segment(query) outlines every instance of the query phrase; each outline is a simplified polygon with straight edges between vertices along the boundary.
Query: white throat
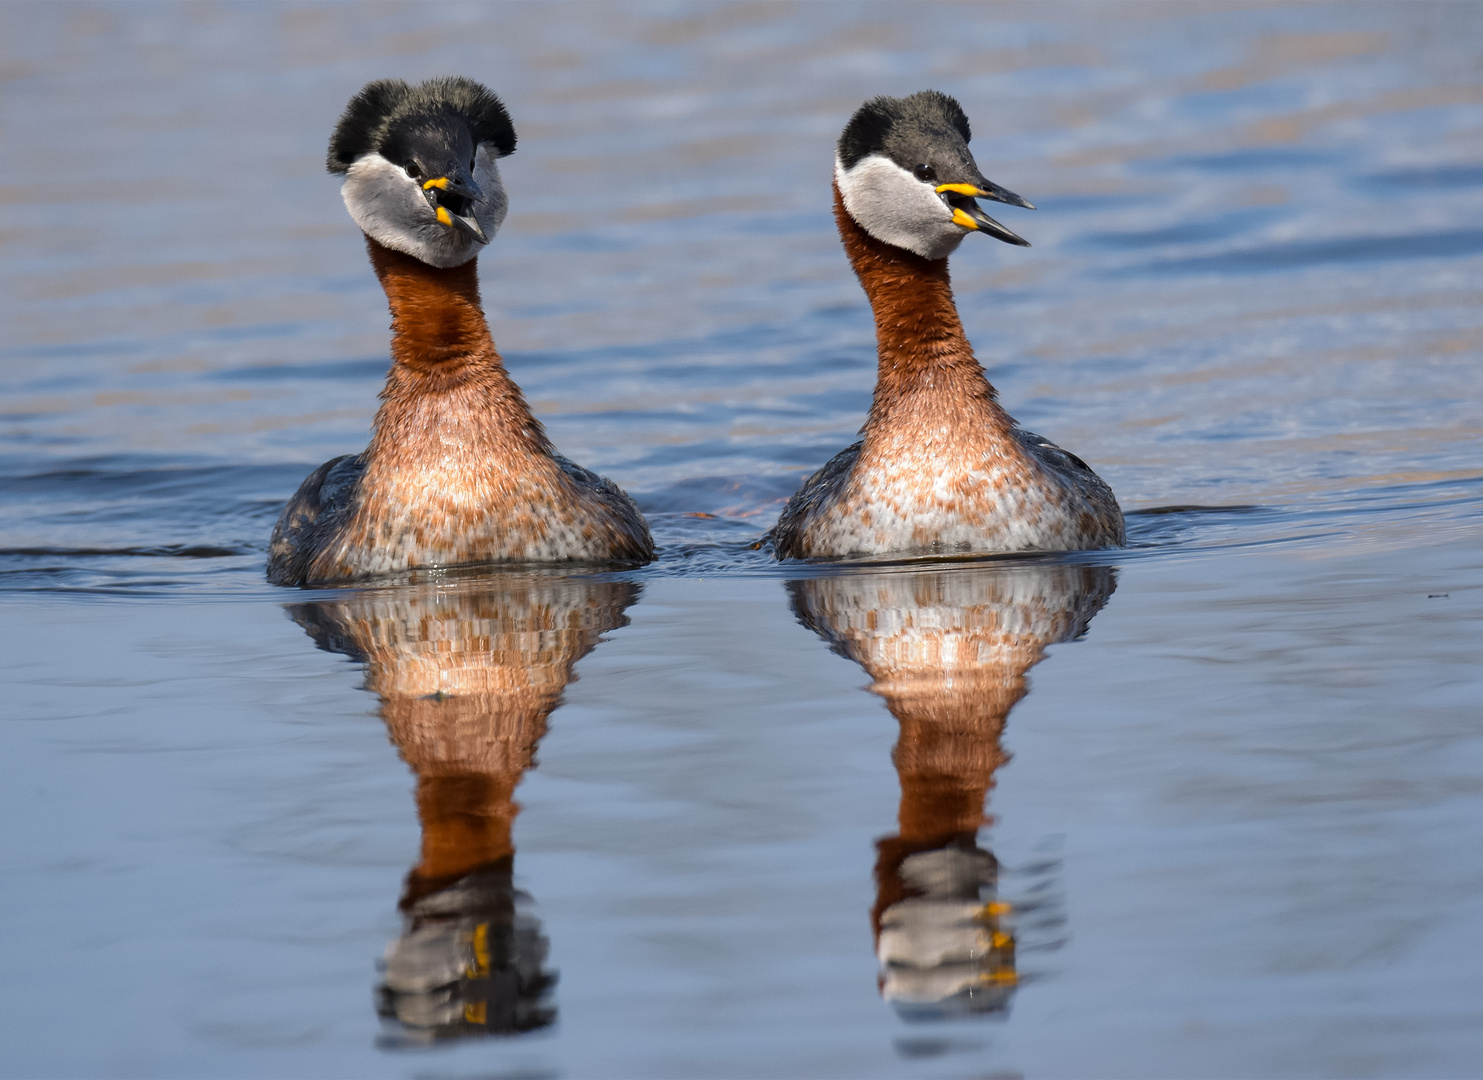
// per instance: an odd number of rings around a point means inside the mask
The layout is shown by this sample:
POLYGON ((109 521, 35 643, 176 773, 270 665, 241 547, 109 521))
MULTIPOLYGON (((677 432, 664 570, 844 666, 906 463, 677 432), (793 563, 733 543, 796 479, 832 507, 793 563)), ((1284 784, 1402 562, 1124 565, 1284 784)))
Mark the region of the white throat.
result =
MULTIPOLYGON (((384 246, 412 256, 434 267, 445 268, 461 265, 477 255, 484 246, 461 228, 441 224, 424 196, 420 183, 392 162, 374 152, 357 159, 347 171, 342 188, 342 198, 353 219, 366 234, 384 246)), ((476 150, 474 179, 486 197, 475 209, 475 217, 488 238, 493 238, 507 214, 508 201, 499 177, 494 149, 484 142, 476 150)))
POLYGON ((933 260, 948 257, 970 231, 953 223, 953 213, 931 184, 922 181, 890 159, 873 153, 846 170, 840 160, 836 160, 835 177, 848 213, 866 232, 877 239, 933 260))

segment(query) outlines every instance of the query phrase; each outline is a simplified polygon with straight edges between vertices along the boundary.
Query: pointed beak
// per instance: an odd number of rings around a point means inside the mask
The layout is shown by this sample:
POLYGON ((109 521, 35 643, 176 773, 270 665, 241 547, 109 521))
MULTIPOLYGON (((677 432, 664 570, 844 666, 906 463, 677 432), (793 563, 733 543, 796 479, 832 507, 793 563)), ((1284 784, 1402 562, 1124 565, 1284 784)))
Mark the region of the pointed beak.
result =
POLYGON ((953 210, 953 222, 961 227, 983 232, 1012 245, 1030 247, 1028 242, 983 212, 974 199, 985 198, 1029 209, 1036 209, 1031 203, 1014 193, 980 177, 977 183, 950 183, 937 186, 935 191, 944 197, 953 210))
POLYGON ((447 226, 461 229, 471 235, 481 244, 488 244, 488 238, 474 215, 475 205, 484 200, 484 194, 473 178, 461 169, 447 175, 425 181, 422 186, 424 196, 433 208, 439 222, 447 226))
POLYGON ((1033 210, 1035 206, 1020 196, 986 180, 980 179, 980 184, 956 183, 939 185, 935 190, 940 194, 955 194, 975 198, 986 198, 1010 205, 1033 210))
MULTIPOLYGON (((462 215, 451 215, 453 225, 465 231, 474 237, 480 244, 488 244, 488 238, 475 217, 470 213, 462 215)), ((447 213, 446 208, 439 208, 443 213, 447 213)), ((442 221, 442 213, 438 218, 442 221)))
POLYGON ((955 197, 950 201, 953 208, 953 222, 961 227, 982 232, 1008 243, 1018 246, 1030 247, 1030 243, 984 213, 972 198, 955 197))

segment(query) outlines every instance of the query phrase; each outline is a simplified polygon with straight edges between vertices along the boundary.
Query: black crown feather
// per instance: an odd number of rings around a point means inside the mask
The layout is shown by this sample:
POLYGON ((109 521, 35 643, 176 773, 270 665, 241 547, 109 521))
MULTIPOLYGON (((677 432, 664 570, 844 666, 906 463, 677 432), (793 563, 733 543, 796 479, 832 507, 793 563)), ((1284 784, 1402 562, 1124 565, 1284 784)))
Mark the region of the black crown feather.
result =
POLYGON ((846 169, 853 168, 863 157, 886 151, 890 137, 898 125, 922 129, 940 128, 945 125, 956 131, 966 144, 972 138, 968 118, 958 101, 949 95, 933 90, 925 90, 904 98, 879 96, 863 104, 850 119, 839 140, 837 150, 839 158, 846 169))
POLYGON ((391 126, 404 119, 456 116, 466 124, 475 143, 490 143, 501 158, 514 152, 517 138, 507 109, 496 95, 481 84, 459 75, 432 79, 414 87, 399 78, 371 81, 350 100, 331 137, 327 158, 328 172, 339 174, 346 172, 354 160, 379 149, 391 126))

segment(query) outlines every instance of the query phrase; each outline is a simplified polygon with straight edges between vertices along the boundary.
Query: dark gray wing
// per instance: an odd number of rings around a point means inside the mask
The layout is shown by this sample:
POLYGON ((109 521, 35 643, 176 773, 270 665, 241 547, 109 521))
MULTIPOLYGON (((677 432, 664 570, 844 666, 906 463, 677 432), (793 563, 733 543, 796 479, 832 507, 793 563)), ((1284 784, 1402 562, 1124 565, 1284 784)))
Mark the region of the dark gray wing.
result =
POLYGON ((1014 434, 1023 447, 1038 460, 1061 473, 1069 475, 1083 474, 1099 479, 1091 468, 1082 459, 1058 446, 1040 435, 1015 427, 1014 434))
POLYGON ((761 540, 762 545, 771 544, 777 559, 805 557, 800 543, 803 527, 814 510, 837 491, 848 475, 860 453, 863 443, 863 439, 840 452, 809 478, 788 502, 775 525, 761 540))
POLYGON ((1063 479, 1069 487, 1085 501, 1088 509, 1099 523, 1104 536, 1103 545, 1120 546, 1125 542, 1125 529, 1122 514, 1112 490, 1082 459, 1058 446, 1043 437, 1016 427, 1013 432, 1027 452, 1063 479))
POLYGON ((330 460, 309 475, 281 513, 271 538, 267 572, 268 583, 288 586, 303 584, 310 561, 321 549, 325 540, 351 504, 356 486, 364 469, 363 455, 346 455, 330 460))
POLYGON ((633 499, 617 485, 609 479, 581 466, 553 450, 552 458, 567 476, 580 485, 588 489, 614 513, 631 549, 620 557, 646 561, 654 558, 653 540, 645 519, 633 499))

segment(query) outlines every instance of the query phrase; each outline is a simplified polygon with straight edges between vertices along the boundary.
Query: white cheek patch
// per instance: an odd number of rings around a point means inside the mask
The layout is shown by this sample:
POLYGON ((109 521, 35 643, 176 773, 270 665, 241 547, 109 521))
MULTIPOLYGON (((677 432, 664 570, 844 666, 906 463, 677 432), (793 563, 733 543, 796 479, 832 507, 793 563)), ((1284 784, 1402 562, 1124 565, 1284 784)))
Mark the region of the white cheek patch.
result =
MULTIPOLYGON (((461 265, 477 255, 482 245, 463 229, 442 225, 422 192, 421 185, 402 169, 375 152, 357 159, 347 171, 341 195, 353 219, 368 236, 390 249, 406 253, 430 265, 445 268, 461 265)), ((486 196, 475 214, 487 237, 493 238, 507 213, 507 200, 489 144, 481 144, 476 154, 475 181, 486 196)))
POLYGON ((485 194, 485 200, 478 208, 475 216, 486 235, 492 240, 505 219, 508 208, 508 200, 500 178, 496 162, 497 156, 490 143, 482 143, 477 147, 474 174, 474 181, 485 194))
POLYGON ((869 155, 847 171, 837 159, 835 175, 846 209, 857 223, 876 239, 910 251, 929 259, 941 259, 952 253, 969 230, 954 224, 952 211, 934 189, 891 160, 879 155, 869 155))

